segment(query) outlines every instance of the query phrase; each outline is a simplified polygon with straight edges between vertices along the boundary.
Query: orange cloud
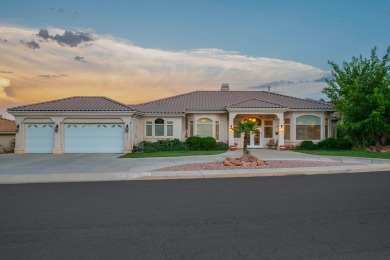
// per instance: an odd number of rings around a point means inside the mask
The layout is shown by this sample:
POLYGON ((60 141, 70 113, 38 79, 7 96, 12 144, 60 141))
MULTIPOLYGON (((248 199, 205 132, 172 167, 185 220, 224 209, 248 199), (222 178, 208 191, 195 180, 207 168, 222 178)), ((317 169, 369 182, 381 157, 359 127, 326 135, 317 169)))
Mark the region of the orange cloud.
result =
MULTIPOLYGON (((207 49, 183 51, 176 52, 144 48, 132 44, 125 40, 105 35, 87 34, 74 32, 65 34, 63 30, 56 28, 49 28, 42 33, 39 28, 28 28, 6 25, 0 25, 0 32, 2 40, 0 44, 0 59, 2 63, 0 69, 0 106, 4 106, 6 100, 13 103, 23 104, 43 101, 77 95, 103 95, 128 104, 134 104, 195 90, 217 90, 222 82, 229 82, 232 90, 243 90, 249 87, 277 80, 291 80, 308 82, 322 77, 327 72, 314 67, 296 62, 258 57, 248 57, 235 52, 229 52, 217 49, 207 49), (74 39, 76 37, 87 37, 91 38, 74 39)), ((298 88, 281 88, 285 94, 292 95, 308 96, 320 93, 324 84, 307 84, 298 88)))

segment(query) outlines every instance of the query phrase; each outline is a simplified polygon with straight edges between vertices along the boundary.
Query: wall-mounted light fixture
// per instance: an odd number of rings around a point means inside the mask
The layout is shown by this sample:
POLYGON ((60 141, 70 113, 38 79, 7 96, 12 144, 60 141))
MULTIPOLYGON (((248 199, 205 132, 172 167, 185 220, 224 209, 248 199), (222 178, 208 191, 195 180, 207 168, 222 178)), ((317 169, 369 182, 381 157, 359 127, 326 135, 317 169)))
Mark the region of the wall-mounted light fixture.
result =
POLYGON ((233 133, 234 132, 233 125, 230 125, 229 130, 230 133, 233 133))
POLYGON ((284 132, 284 128, 283 125, 280 125, 280 133, 283 133, 284 132))
POLYGON ((19 127, 20 127, 18 123, 16 126, 15 132, 18 133, 19 131, 19 127))
POLYGON ((57 124, 54 129, 57 134, 58 131, 58 127, 59 129, 58 125, 59 124, 57 124))
POLYGON ((125 132, 128 133, 129 129, 128 123, 125 128, 125 132))

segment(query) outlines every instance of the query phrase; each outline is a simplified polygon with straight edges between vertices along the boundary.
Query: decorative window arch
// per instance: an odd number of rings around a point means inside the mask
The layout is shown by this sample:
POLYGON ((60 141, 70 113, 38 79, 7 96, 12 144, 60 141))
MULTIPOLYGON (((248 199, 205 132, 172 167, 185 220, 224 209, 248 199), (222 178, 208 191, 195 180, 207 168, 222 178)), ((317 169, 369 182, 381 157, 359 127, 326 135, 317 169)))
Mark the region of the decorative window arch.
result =
POLYGON ((163 133, 165 132, 164 129, 164 125, 165 121, 161 118, 157 118, 157 120, 156 118, 154 122, 155 128, 155 136, 162 137, 166 134, 163 133))
POLYGON ((213 122, 211 119, 207 118, 199 118, 196 123, 197 131, 197 135, 201 137, 204 137, 213 136, 212 130, 213 126, 213 122))
POLYGON ((296 118, 296 139, 299 140, 320 140, 321 138, 321 118, 317 116, 309 115, 304 115, 296 118))

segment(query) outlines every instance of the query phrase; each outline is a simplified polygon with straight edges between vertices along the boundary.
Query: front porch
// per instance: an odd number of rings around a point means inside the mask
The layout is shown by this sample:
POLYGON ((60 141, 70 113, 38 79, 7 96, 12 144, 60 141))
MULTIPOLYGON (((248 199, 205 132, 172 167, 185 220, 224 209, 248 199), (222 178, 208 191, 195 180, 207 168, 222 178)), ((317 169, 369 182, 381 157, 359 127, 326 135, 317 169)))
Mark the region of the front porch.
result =
POLYGON ((236 148, 243 148, 244 142, 244 134, 236 134, 233 129, 237 122, 241 122, 250 121, 257 122, 257 127, 255 131, 251 132, 250 137, 248 141, 248 149, 259 149, 268 148, 267 145, 272 139, 276 144, 275 146, 278 150, 281 145, 284 145, 284 113, 261 112, 239 113, 240 112, 234 113, 230 112, 229 115, 229 137, 228 142, 229 146, 236 146, 236 148))

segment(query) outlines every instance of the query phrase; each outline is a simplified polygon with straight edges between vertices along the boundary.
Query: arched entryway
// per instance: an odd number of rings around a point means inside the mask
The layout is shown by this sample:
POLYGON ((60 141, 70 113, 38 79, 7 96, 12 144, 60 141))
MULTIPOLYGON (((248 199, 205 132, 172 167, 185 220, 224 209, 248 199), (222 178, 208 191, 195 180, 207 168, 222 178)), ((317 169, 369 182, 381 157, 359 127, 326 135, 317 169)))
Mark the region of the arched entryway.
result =
POLYGON ((256 149, 257 148, 263 148, 264 144, 264 140, 262 128, 261 126, 256 129, 256 130, 251 132, 250 135, 250 137, 248 141, 248 148, 256 149))

